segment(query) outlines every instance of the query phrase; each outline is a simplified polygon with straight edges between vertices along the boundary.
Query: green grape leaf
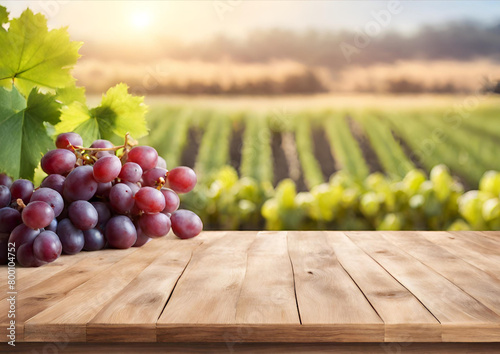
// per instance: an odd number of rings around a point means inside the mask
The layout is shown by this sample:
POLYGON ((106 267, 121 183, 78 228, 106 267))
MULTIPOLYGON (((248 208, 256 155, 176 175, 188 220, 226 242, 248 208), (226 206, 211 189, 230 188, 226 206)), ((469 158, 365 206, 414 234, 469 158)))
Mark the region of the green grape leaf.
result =
POLYGON ((4 32, 6 31, 4 27, 3 29, 3 24, 7 23, 8 21, 8 17, 9 13, 8 13, 6 8, 2 6, 0 6, 0 32, 4 32))
POLYGON ((74 102, 79 102, 86 105, 85 87, 77 87, 73 85, 68 87, 60 88, 56 90, 56 97, 57 101, 58 101, 64 105, 68 105, 74 102))
POLYGON ((48 31, 46 18, 41 14, 33 14, 32 10, 28 9, 23 12, 19 18, 11 19, 8 31, 0 31, 0 46, 2 54, 0 58, 0 86, 9 88, 14 84, 21 93, 27 96, 35 86, 51 90, 75 83, 70 71, 75 64, 79 56, 78 51, 82 43, 71 41, 66 28, 56 29, 48 31))
POLYGON ((0 170, 16 178, 23 178, 32 179, 34 175, 34 170, 38 166, 41 156, 53 146, 53 142, 47 133, 46 123, 54 125, 59 122, 60 106, 55 100, 55 96, 50 94, 42 94, 33 89, 26 100, 14 86, 11 92, 0 87, 0 140, 2 144, 0 151, 0 170))
POLYGON ((135 96, 128 93, 128 86, 124 84, 119 84, 114 87, 109 89, 102 99, 101 104, 97 107, 90 109, 80 102, 75 102, 64 108, 61 118, 61 122, 55 127, 58 133, 73 131, 81 135, 85 145, 89 145, 93 141, 97 139, 106 139, 111 141, 116 144, 122 144, 126 133, 129 132, 133 138, 138 139, 148 134, 148 132, 145 116, 148 107, 143 103, 144 98, 135 96))

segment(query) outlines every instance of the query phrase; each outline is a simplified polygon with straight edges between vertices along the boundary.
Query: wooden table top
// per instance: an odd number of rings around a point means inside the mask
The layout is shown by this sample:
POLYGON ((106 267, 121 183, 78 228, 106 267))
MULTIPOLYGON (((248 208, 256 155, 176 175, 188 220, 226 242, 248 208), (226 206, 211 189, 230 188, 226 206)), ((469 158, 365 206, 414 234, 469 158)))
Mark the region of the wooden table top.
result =
MULTIPOLYGON (((46 341, 69 342, 304 342, 500 342, 500 232, 229 232, 205 232, 192 240, 180 240, 171 235, 150 242, 141 248, 88 252, 62 257, 54 263, 38 268, 17 268, 16 297, 16 340, 30 342, 46 341)), ((7 268, 2 266, 0 282, 0 325, 4 333, 8 323, 7 268)))

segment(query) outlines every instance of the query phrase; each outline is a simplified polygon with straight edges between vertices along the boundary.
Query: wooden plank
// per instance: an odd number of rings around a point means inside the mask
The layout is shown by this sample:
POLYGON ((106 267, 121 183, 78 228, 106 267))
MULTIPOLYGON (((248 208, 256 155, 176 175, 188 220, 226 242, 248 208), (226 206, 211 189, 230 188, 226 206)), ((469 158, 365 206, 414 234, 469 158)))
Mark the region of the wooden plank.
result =
POLYGON ((477 231, 475 232, 481 236, 485 236, 490 239, 494 241, 499 243, 499 248, 500 246, 500 231, 477 231))
MULTIPOLYGON (((64 270, 64 272, 59 272, 50 278, 33 286, 18 292, 16 302, 16 319, 18 339, 19 341, 23 340, 24 330, 24 322, 40 312, 62 300, 70 291, 84 283, 96 275, 106 270, 118 261, 135 252, 136 248, 127 250, 105 250, 89 254, 86 258, 64 270)), ((0 302, 0 325, 2 329, 0 332, 1 336, 0 341, 6 341, 6 337, 3 335, 8 322, 7 313, 9 304, 5 300, 0 302)))
POLYGON ((500 341, 500 317, 491 310, 465 292, 448 280, 403 251, 398 247, 385 239, 378 232, 347 232, 346 235, 383 267, 404 286, 417 297, 422 304, 439 320, 442 326, 442 341, 500 341))
MULTIPOLYGON (((54 262, 47 264, 42 267, 33 268, 17 266, 16 269, 16 291, 21 292, 39 283, 43 282, 62 271, 64 271, 73 265, 90 258, 96 259, 102 257, 101 252, 87 252, 83 251, 75 255, 63 255, 54 262)), ((134 248, 127 252, 122 252, 120 255, 124 257, 135 250, 137 249, 134 248)), ((3 281, 2 285, 0 285, 0 289, 3 289, 7 281, 6 279, 2 279, 3 281)), ((0 301, 6 297, 6 294, 0 294, 0 301)), ((7 275, 7 270, 1 273, 7 275)))
POLYGON ((468 263, 449 252, 445 249, 429 241, 421 236, 419 232, 382 232, 383 237, 396 245, 453 283, 500 316, 500 280, 487 274, 478 268, 468 263))
POLYGON ((236 308, 236 323, 259 324, 263 323, 278 324, 300 324, 295 297, 293 271, 287 249, 287 232, 259 232, 255 240, 250 247, 247 254, 247 264, 246 271, 236 308))
MULTIPOLYGON (((256 232, 232 232, 220 238, 202 245, 194 251, 191 261, 178 282, 171 297, 157 323, 158 341, 168 340, 168 333, 169 325, 176 324, 236 324, 236 309, 241 288, 245 277, 247 258, 247 251, 256 236, 256 232)), ((196 341, 198 332, 191 332, 192 337, 191 341, 196 341)))
POLYGON ((343 334, 334 339, 338 341, 384 341, 384 327, 383 322, 354 282, 340 264, 332 248, 329 244, 325 233, 289 232, 288 237, 288 249, 294 272, 297 302, 302 324, 307 325, 327 324, 339 330, 343 334))
POLYGON ((277 354, 304 353, 369 354, 423 354, 469 354, 473 353, 488 354, 498 354, 500 350, 500 343, 260 343, 229 342, 225 343, 97 343, 20 343, 16 345, 15 353, 30 353, 43 352, 44 347, 47 353, 94 354, 107 354, 114 353, 127 354, 192 353, 196 354, 207 353, 270 353, 277 354))
POLYGON ((173 237, 166 237, 149 242, 128 256, 115 263, 105 271, 101 272, 88 281, 71 291, 63 300, 39 313, 25 322, 25 341, 50 341, 61 332, 70 331, 72 335, 67 341, 86 341, 86 325, 102 308, 109 301, 126 286, 145 268, 157 257, 167 252, 174 242, 183 242, 173 237))
POLYGON ((500 252, 500 241, 495 240, 490 237, 485 237, 481 233, 473 231, 463 231, 459 232, 449 232, 454 236, 463 240, 465 240, 471 243, 474 243, 480 246, 485 254, 489 254, 498 255, 500 252))
POLYGON ((342 232, 326 232, 327 239, 341 265, 358 286, 385 323, 385 342, 434 342, 441 341, 441 326, 435 317, 421 304, 418 299, 396 280, 383 268, 355 244, 342 232))
POLYGON ((461 239, 447 232, 421 232, 419 235, 445 249, 449 252, 496 278, 500 280, 500 251, 498 255, 485 254, 481 252, 482 245, 480 246, 475 243, 468 243, 461 239))
POLYGON ((202 243, 202 239, 197 238, 191 242, 179 241, 173 244, 164 255, 157 258, 147 267, 127 286, 110 301, 87 325, 87 341, 111 341, 116 342, 125 341, 156 342, 156 321, 159 317, 175 285, 191 258, 193 250, 202 243))

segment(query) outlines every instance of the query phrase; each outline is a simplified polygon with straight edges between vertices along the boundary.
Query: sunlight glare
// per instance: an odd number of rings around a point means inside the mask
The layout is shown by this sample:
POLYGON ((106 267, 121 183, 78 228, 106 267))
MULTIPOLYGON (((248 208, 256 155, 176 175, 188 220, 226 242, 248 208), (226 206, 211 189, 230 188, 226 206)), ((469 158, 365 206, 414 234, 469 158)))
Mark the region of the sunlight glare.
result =
POLYGON ((151 23, 151 16, 149 13, 143 12, 137 12, 132 15, 132 24, 134 28, 139 29, 144 29, 150 25, 151 23))

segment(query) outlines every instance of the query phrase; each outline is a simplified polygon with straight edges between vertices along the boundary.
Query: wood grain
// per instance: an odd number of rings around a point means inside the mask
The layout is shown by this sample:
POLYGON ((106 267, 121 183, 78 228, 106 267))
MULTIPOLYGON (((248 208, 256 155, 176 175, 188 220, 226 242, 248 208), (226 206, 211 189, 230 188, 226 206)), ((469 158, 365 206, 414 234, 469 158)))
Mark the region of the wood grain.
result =
POLYGON ((397 233, 395 232, 382 232, 383 237, 395 244, 420 261, 453 283, 494 312, 500 317, 500 280, 487 274, 478 268, 468 263, 449 252, 445 249, 431 242, 420 236, 420 233, 414 232, 397 233))
POLYGON ((289 232, 288 237, 288 247, 295 278, 297 303, 302 324, 334 324, 339 327, 345 325, 345 333, 350 333, 355 341, 384 341, 384 329, 383 322, 346 271, 341 266, 333 249, 329 244, 325 233, 289 232), (365 325, 372 325, 379 330, 375 333, 360 330, 355 326, 346 326, 351 324, 358 324, 359 328, 365 325))
POLYGON ((293 272, 287 249, 287 232, 259 232, 248 250, 246 271, 236 307, 236 324, 259 324, 263 323, 274 324, 300 324, 295 297, 293 272))
MULTIPOLYGON (((17 324, 17 341, 48 341, 41 350, 61 352, 67 347, 77 352, 85 346, 69 344, 75 342, 99 342, 103 345, 86 346, 92 353, 104 349, 113 352, 104 342, 143 342, 140 352, 213 349, 248 352, 264 347, 274 352, 293 352, 296 348, 318 352, 326 350, 384 352, 432 352, 439 348, 457 353, 460 347, 439 342, 500 342, 500 233, 472 232, 248 232, 205 232, 192 240, 179 240, 172 235, 152 241, 139 249, 107 250, 64 257, 53 264, 35 269, 18 269, 17 324), (206 343, 200 347, 184 345, 193 342, 206 343), (341 346, 340 342, 366 342, 341 346), (150 347, 150 342, 169 342, 150 347), (291 344, 264 345, 274 342, 291 344), (434 342, 429 347, 420 342, 434 342)), ((0 324, 6 329, 8 304, 5 300, 0 303, 0 324)), ((139 348, 131 343, 117 348, 119 353, 139 348)), ((487 352, 497 344, 475 347, 487 352)))
POLYGON ((500 250, 497 255, 485 254, 480 251, 482 247, 474 243, 468 243, 461 239, 447 232, 422 232, 418 235, 436 244, 445 249, 449 252, 487 273, 491 276, 500 279, 500 250))
MULTIPOLYGON (((16 320, 18 327, 18 333, 23 337, 24 324, 27 320, 60 301, 66 297, 68 293, 98 274, 104 272, 118 261, 135 252, 137 249, 119 250, 106 250, 92 253, 90 257, 85 258, 81 261, 65 269, 65 272, 59 272, 44 281, 22 291, 18 291, 16 305, 16 320)), ((0 318, 1 334, 0 341, 6 341, 5 330, 8 322, 7 313, 9 304, 5 300, 0 302, 0 318)))
POLYGON ((378 232, 347 232, 346 234, 359 246, 420 300, 423 305, 439 320, 442 326, 442 341, 460 341, 465 337, 460 334, 470 333, 481 324, 482 331, 474 334, 475 341, 500 341, 500 333, 498 329, 500 317, 487 307, 454 284, 402 250, 397 246, 388 241, 378 232))
POLYGON ((104 343, 21 343, 16 345, 16 353, 32 353, 41 352, 45 348, 46 352, 53 353, 88 354, 125 354, 132 353, 153 354, 176 353, 192 353, 196 354, 207 353, 274 353, 278 354, 305 353, 366 354, 388 354, 392 353, 403 354, 472 354, 498 354, 500 350, 500 343, 363 343, 261 343, 229 342, 227 343, 104 343))
POLYGON ((86 327, 88 322, 117 294, 126 286, 145 268, 158 256, 165 254, 172 242, 177 240, 163 239, 159 242, 150 242, 128 256, 115 263, 107 270, 98 274, 66 295, 63 300, 39 313, 25 322, 24 331, 24 337, 26 341, 51 341, 61 331, 71 328, 72 337, 67 341, 86 341, 86 327))
POLYGON ((395 279, 383 268, 355 244, 342 232, 327 232, 327 239, 342 266, 349 274, 385 323, 385 341, 392 342, 412 342, 416 341, 425 342, 435 342, 441 340, 441 326, 435 317, 422 305, 417 298, 395 279))
POLYGON ((190 263, 179 280, 173 292, 171 297, 157 323, 158 327, 170 323, 183 324, 203 323, 208 324, 236 324, 236 308, 245 276, 247 260, 247 251, 256 236, 256 232, 232 232, 220 238, 202 245, 195 250, 190 263))
POLYGON ((187 241, 176 240, 168 247, 168 256, 159 256, 106 305, 101 310, 87 325, 86 341, 131 341, 152 342, 156 341, 156 321, 159 317, 175 285, 191 258, 193 250, 202 242, 201 238, 187 241))

